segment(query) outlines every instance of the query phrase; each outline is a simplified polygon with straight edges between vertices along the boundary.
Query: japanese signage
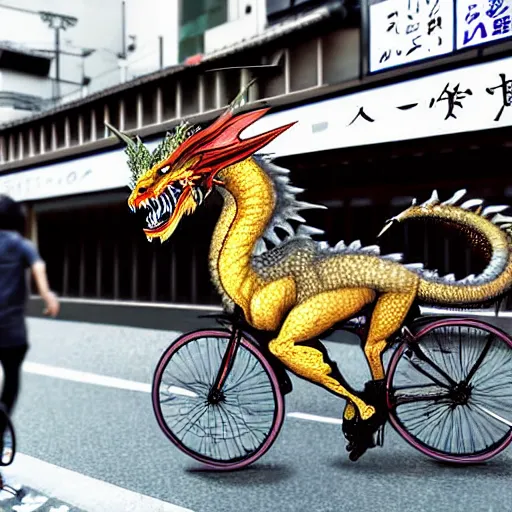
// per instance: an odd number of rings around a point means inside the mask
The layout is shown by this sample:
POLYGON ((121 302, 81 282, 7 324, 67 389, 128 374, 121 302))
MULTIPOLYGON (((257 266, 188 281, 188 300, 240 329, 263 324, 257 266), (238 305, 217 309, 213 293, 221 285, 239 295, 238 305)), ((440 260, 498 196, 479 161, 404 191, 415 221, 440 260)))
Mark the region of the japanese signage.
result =
POLYGON ((457 31, 457 49, 461 49, 487 43, 512 36, 512 0, 457 0, 456 5, 457 31))
MULTIPOLYGON (((262 149, 260 153, 273 153, 276 157, 350 147, 512 126, 512 57, 463 68, 304 105, 299 107, 268 114, 242 132, 241 137, 246 138, 292 122, 298 122, 262 149)), ((7 193, 22 201, 40 199, 127 187, 129 172, 124 151, 119 149, 113 151, 24 171, 0 177, 0 193, 7 193)), ((148 149, 153 150, 159 141, 148 143, 148 149)))
POLYGON ((445 55, 455 51, 501 40, 512 36, 512 0, 366 0, 369 4, 369 71, 374 72, 419 61, 425 59, 445 55))
POLYGON ((243 138, 295 121, 299 122, 261 150, 280 156, 411 139, 512 126, 512 57, 491 62, 462 68, 336 98, 265 116, 241 134, 243 138))
POLYGON ((454 26, 453 18, 454 14, 453 0, 386 0, 370 5, 369 16, 370 72, 373 72, 453 52, 454 26))

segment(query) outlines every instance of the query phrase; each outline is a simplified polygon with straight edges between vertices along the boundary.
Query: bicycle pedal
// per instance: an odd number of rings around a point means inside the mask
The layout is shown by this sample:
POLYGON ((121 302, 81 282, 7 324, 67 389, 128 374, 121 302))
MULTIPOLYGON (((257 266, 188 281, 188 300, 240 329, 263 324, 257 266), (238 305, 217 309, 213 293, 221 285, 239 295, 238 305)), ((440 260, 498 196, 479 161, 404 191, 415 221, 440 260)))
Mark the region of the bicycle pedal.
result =
POLYGON ((373 437, 374 445, 377 446, 382 447, 384 443, 384 425, 382 425, 374 432, 373 437))

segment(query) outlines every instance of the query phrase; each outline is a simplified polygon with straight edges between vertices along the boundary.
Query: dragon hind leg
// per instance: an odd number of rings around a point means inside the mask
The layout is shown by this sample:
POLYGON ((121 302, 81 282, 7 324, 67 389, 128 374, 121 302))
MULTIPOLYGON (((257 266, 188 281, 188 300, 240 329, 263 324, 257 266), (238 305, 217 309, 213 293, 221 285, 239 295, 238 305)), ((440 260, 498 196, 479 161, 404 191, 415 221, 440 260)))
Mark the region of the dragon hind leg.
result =
POLYGON ((311 297, 294 307, 289 313, 277 337, 269 343, 269 350, 293 372, 309 381, 322 386, 336 394, 345 398, 357 407, 362 418, 366 419, 372 416, 375 410, 352 392, 348 387, 334 365, 331 364, 321 351, 311 346, 297 345, 302 342, 306 342, 318 336, 335 324, 356 314, 362 307, 375 299, 375 293, 372 289, 342 289, 325 292, 311 297))
POLYGON ((416 289, 402 293, 386 293, 379 297, 372 316, 368 336, 364 348, 365 355, 369 365, 373 380, 380 380, 384 379, 385 375, 381 356, 386 346, 388 338, 401 327, 416 296, 416 289))

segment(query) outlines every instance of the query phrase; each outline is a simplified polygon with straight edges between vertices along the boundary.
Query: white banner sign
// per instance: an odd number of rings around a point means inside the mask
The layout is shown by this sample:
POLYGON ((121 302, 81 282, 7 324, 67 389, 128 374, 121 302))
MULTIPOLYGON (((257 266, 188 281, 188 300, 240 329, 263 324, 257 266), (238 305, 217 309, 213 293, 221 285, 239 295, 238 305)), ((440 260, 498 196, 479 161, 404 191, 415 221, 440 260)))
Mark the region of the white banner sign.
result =
POLYGON ((512 36, 512 0, 457 0, 456 4, 457 32, 457 49, 461 49, 487 43, 512 36))
MULTIPOLYGON (((267 115, 242 132, 242 138, 259 134, 291 122, 299 121, 260 151, 262 153, 272 153, 278 156, 293 155, 332 149, 350 147, 512 126, 512 78, 512 57, 495 61, 338 97, 267 115)), ((16 173, 0 177, 0 192, 11 194, 17 200, 33 200, 126 187, 129 179, 129 172, 124 151, 120 149, 105 153, 16 173)), ((157 141, 147 144, 151 151, 157 145, 157 141)))
MULTIPOLYGON (((79 194, 125 187, 129 184, 130 173, 127 163, 127 157, 123 150, 115 150, 107 152, 27 170, 11 174, 0 176, 0 193, 6 194, 19 201, 26 201, 79 194)), ((157 142, 153 142, 147 146, 151 151, 156 146, 157 142)))
POLYGON ((370 72, 373 72, 453 52, 454 40, 454 15, 453 0, 385 0, 369 6, 369 22, 370 72))
POLYGON ((263 117, 242 133, 243 137, 256 134, 295 121, 299 122, 264 148, 263 152, 274 153, 279 156, 358 146, 512 126, 512 57, 442 73, 331 99, 263 117))

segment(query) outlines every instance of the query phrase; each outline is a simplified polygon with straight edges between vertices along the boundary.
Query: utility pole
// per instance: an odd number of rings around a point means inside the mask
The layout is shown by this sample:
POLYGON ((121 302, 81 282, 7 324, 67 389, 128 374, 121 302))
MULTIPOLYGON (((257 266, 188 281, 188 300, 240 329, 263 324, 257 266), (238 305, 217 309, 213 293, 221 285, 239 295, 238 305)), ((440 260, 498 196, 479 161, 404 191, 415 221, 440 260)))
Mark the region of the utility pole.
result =
POLYGON ((164 53, 163 36, 159 36, 159 66, 160 70, 162 70, 164 66, 164 53))
POLYGON ((48 23, 49 27, 55 30, 55 46, 56 68, 55 77, 54 100, 58 100, 61 96, 60 91, 60 31, 75 26, 78 21, 78 19, 74 17, 55 13, 46 11, 41 11, 39 12, 42 22, 48 23))

